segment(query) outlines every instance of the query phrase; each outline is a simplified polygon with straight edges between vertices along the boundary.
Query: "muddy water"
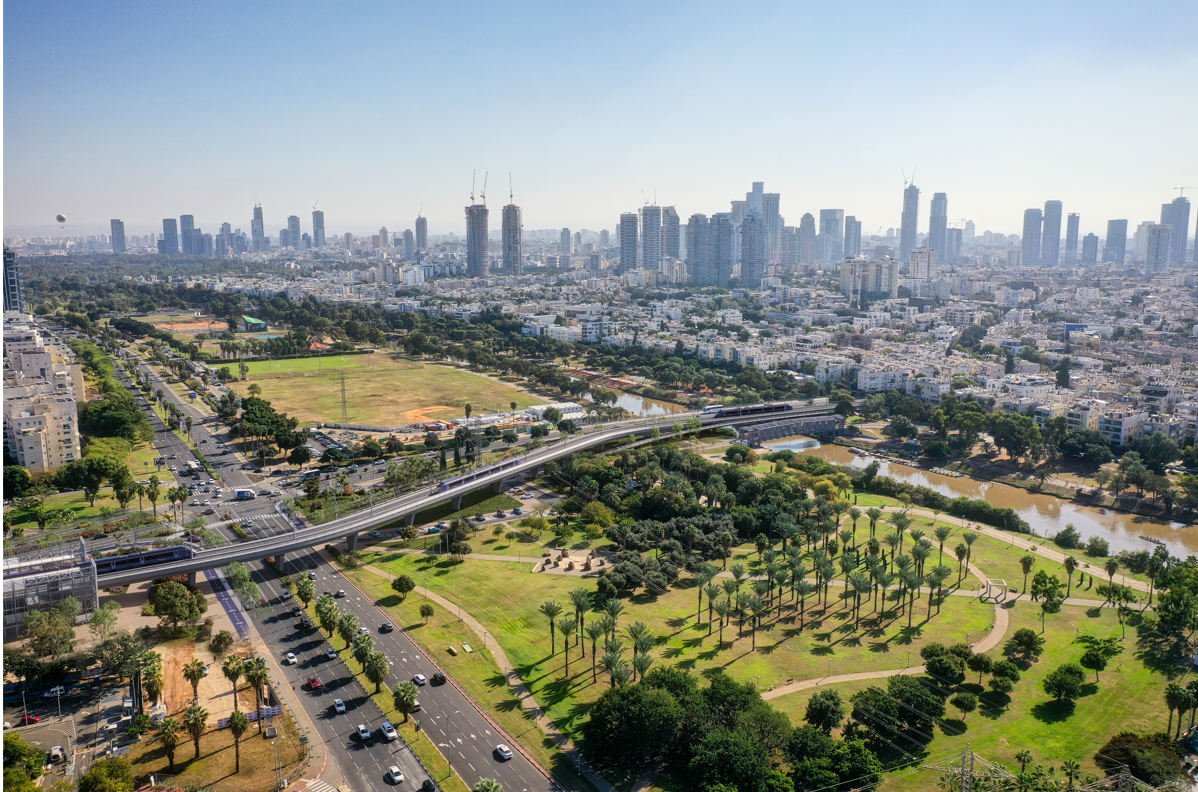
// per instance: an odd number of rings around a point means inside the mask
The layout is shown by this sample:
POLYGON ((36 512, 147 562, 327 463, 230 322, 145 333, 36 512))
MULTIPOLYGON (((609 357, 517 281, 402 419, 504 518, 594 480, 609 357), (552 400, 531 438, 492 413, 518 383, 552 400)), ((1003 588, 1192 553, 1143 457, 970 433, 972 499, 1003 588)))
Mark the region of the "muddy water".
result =
MULTIPOLYGON (((1154 546, 1140 537, 1147 536, 1165 541, 1171 554, 1183 556, 1198 552, 1198 527, 1166 522, 1080 505, 1054 497, 1032 493, 1000 483, 980 481, 969 477, 954 478, 878 459, 881 465, 879 474, 907 483, 928 487, 951 497, 964 496, 981 499, 1000 507, 1012 507, 1039 537, 1051 537, 1071 522, 1083 537, 1100 536, 1110 543, 1112 551, 1150 549, 1154 546)), ((810 438, 794 437, 764 444, 775 450, 787 449, 820 457, 834 463, 862 468, 875 459, 858 457, 842 446, 824 445, 810 438)))
POLYGON ((625 409, 634 416, 643 417, 650 417, 685 412, 690 409, 683 405, 646 398, 614 388, 607 388, 618 396, 614 406, 625 409))

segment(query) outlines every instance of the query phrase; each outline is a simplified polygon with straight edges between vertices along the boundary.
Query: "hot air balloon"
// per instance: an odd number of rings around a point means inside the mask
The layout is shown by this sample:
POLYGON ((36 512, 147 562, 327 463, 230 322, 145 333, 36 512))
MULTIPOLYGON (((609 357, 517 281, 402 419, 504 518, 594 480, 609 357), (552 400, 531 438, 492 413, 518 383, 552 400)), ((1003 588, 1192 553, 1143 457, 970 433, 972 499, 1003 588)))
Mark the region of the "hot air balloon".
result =
POLYGON ((58 214, 55 220, 61 224, 65 224, 66 220, 67 220, 66 216, 62 214, 58 214))

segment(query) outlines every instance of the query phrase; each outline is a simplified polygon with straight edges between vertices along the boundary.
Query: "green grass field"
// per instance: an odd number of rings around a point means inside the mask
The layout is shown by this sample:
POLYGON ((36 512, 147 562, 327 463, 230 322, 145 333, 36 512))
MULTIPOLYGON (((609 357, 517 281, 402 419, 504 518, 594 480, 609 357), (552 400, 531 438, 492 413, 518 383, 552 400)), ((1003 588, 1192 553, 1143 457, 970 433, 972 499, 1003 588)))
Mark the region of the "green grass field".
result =
POLYGON ((467 403, 472 405, 474 415, 509 410, 512 401, 522 408, 544 401, 509 385, 453 367, 425 364, 382 353, 278 361, 255 361, 247 363, 250 369, 249 381, 232 383, 231 387, 243 396, 250 383, 257 383, 274 408, 306 422, 341 421, 341 383, 344 376, 349 422, 386 426, 460 417, 467 403))

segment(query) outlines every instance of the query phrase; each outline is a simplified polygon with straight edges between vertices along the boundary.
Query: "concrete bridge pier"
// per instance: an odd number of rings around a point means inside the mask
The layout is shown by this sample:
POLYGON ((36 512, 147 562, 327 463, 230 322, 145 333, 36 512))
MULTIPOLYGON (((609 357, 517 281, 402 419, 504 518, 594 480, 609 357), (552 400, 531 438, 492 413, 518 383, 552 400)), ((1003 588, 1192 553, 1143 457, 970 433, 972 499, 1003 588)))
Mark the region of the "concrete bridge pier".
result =
POLYGON ((274 556, 276 567, 280 573, 286 573, 286 558, 285 553, 278 553, 274 556))
POLYGON ((453 497, 451 500, 452 511, 456 511, 460 510, 461 506, 462 495, 459 494, 453 497))
POLYGON ((503 491, 503 481, 497 481, 492 484, 493 494, 501 494, 503 491))
POLYGON ((358 537, 358 533, 354 533, 345 537, 347 544, 347 550, 351 552, 357 550, 358 537))
POLYGON ((197 585, 197 571, 193 571, 188 573, 188 583, 193 587, 197 585))
POLYGON ((405 516, 405 521, 407 526, 413 526, 415 518, 415 513, 412 513, 405 516))

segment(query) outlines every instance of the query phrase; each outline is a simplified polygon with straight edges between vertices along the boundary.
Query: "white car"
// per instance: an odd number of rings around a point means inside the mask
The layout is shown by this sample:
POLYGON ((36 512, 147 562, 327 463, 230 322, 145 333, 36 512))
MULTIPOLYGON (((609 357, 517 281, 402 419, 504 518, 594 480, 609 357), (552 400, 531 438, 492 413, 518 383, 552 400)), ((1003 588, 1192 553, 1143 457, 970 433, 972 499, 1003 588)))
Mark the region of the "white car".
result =
POLYGON ((327 648, 326 653, 327 657, 334 660, 337 656, 335 649, 331 646, 327 648))
POLYGON ((498 744, 495 748, 495 753, 504 761, 512 759, 513 753, 511 748, 504 744, 498 744))
POLYGON ((286 654, 285 662, 290 665, 294 665, 298 662, 296 657, 294 653, 289 653, 286 654))
POLYGON ((359 634, 369 634, 371 629, 365 626, 361 626, 358 631, 359 634))
POLYGON ((357 736, 363 741, 369 741, 371 738, 371 731, 365 724, 359 724, 356 729, 357 736))
POLYGON ((346 710, 346 705, 342 699, 337 698, 333 700, 333 705, 335 712, 340 713, 344 713, 346 710))
POLYGON ((291 599, 293 595, 290 591, 284 591, 281 596, 282 600, 286 601, 291 599))
POLYGON ((392 765, 388 770, 387 775, 388 781, 392 783, 400 783, 404 781, 404 777, 398 766, 392 765))
POLYGON ((532 494, 525 494, 518 497, 522 500, 528 500, 533 498, 534 496, 530 495, 532 494))
POLYGON ((412 680, 415 684, 419 686, 423 686, 427 684, 427 677, 423 674, 419 673, 413 676, 412 680))
POLYGON ((386 740, 391 741, 395 740, 399 735, 393 725, 388 721, 384 721, 381 725, 380 730, 386 740))
POLYGON ((54 698, 66 693, 65 687, 61 686, 55 686, 44 693, 44 698, 54 698))

